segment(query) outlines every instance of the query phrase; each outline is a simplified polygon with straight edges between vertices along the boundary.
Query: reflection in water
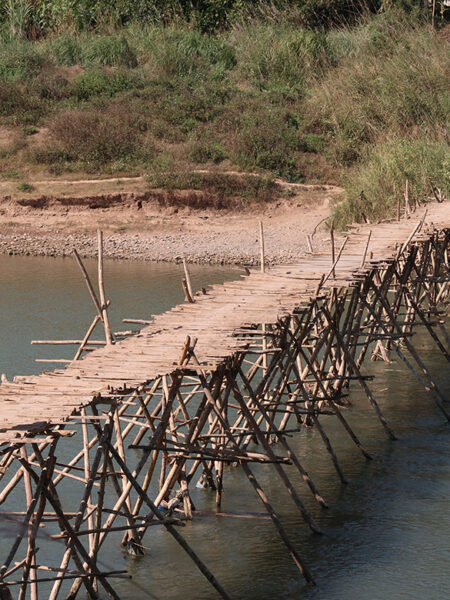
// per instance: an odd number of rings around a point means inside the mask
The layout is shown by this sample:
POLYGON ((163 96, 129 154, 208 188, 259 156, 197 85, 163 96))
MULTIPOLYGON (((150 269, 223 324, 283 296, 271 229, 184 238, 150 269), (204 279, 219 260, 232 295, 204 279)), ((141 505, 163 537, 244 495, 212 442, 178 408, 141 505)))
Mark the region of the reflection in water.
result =
MULTIPOLYGON (((303 464, 311 473, 331 509, 324 511, 313 504, 304 484, 292 469, 291 475, 308 507, 326 532, 323 537, 310 534, 270 465, 255 465, 253 469, 283 520, 295 544, 311 568, 319 586, 307 588, 291 562, 270 521, 203 517, 184 527, 183 533, 234 598, 250 600, 372 600, 437 599, 450 597, 449 555, 450 431, 430 397, 396 361, 389 365, 368 362, 365 367, 377 375, 372 389, 400 440, 390 443, 357 387, 351 393, 352 409, 345 414, 365 445, 376 453, 376 459, 368 464, 350 444, 333 418, 322 418, 351 484, 341 486, 315 432, 305 430, 291 440, 303 464)), ((81 338, 95 312, 76 266, 71 259, 0 257, 0 310, 1 328, 0 371, 9 375, 40 372, 33 358, 55 356, 55 349, 29 345, 29 339, 81 338)), ((143 558, 131 559, 119 547, 119 533, 103 552, 104 564, 117 569, 128 568, 134 579, 114 582, 123 600, 138 600, 146 598, 208 600, 216 595, 173 540, 156 526, 144 540, 150 550, 143 558)), ((107 295, 112 301, 112 319, 114 329, 130 328, 120 323, 121 317, 144 318, 173 306, 183 298, 180 282, 182 273, 180 266, 106 262, 107 295)), ((224 510, 263 510, 239 468, 225 471, 224 510)), ((424 332, 413 339, 449 396, 450 378, 448 367, 424 332)), ((238 277, 239 273, 230 270, 191 267, 194 287, 238 277)), ((198 509, 214 511, 214 493, 195 489, 192 497, 198 509)), ((57 350, 59 359, 74 353, 57 350)), ((88 262, 90 270, 95 273, 95 262, 88 262)), ((70 440, 64 448, 70 457, 70 440)))

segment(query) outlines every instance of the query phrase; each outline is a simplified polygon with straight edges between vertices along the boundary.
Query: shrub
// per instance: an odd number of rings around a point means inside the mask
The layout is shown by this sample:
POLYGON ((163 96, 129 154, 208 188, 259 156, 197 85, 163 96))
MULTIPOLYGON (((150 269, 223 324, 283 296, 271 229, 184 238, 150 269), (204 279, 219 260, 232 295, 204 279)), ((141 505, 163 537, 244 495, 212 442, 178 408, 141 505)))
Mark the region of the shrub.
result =
POLYGON ((68 80, 64 77, 56 72, 48 71, 44 71, 35 78, 30 87, 41 99, 56 100, 62 100, 69 97, 72 94, 71 87, 68 80))
POLYGON ((143 83, 137 74, 128 72, 127 70, 121 69, 110 72, 100 69, 92 69, 80 74, 72 85, 72 93, 79 101, 88 100, 93 97, 105 95, 104 96, 112 97, 118 93, 138 87, 142 87, 143 83))
POLYGON ((267 170, 290 181, 302 181, 302 174, 297 163, 296 153, 300 148, 300 136, 298 119, 287 110, 276 107, 254 106, 250 104, 241 112, 236 106, 237 112, 232 115, 230 124, 234 131, 230 139, 230 156, 233 162, 244 169, 258 168, 267 170))
POLYGON ((302 134, 300 141, 300 147, 302 151, 306 152, 315 153, 319 153, 323 151, 324 147, 325 140, 323 135, 315 134, 302 134))
POLYGON ((153 188, 163 188, 171 191, 178 190, 192 190, 204 192, 200 194, 167 195, 160 199, 161 203, 173 206, 188 206, 195 209, 215 208, 220 209, 242 206, 253 200, 261 202, 266 202, 274 199, 279 194, 279 188, 272 178, 249 175, 229 175, 222 173, 200 173, 174 169, 163 172, 153 172, 148 175, 148 180, 153 188))
POLYGON ((347 197, 345 201, 336 207, 335 214, 336 223, 341 226, 352 221, 362 221, 365 217, 372 221, 384 218, 394 218, 398 200, 403 198, 406 179, 408 179, 410 197, 423 201, 430 195, 431 185, 440 189, 446 194, 450 194, 450 145, 444 140, 433 141, 400 139, 386 142, 367 153, 362 162, 354 167, 348 176, 346 185, 347 197))
POLYGON ((196 129, 199 123, 210 123, 222 115, 224 108, 230 96, 230 89, 225 85, 221 85, 211 82, 206 82, 193 88, 186 82, 178 82, 177 86, 160 84, 144 91, 151 106, 153 117, 164 123, 158 137, 170 141, 184 141, 189 133, 196 129))
POLYGON ((447 121, 449 112, 448 99, 448 83, 450 76, 450 56, 444 42, 434 33, 426 28, 410 28, 405 31, 398 27, 396 35, 396 46, 389 52, 376 52, 368 46, 367 51, 343 62, 312 88, 305 106, 305 118, 313 129, 328 133, 330 152, 336 161, 349 164, 360 156, 365 144, 377 142, 383 134, 407 135, 411 129, 418 128, 426 135, 447 121))
POLYGON ((207 140, 203 142, 198 141, 191 144, 188 153, 189 157, 192 161, 200 164, 209 162, 218 163, 222 162, 226 157, 226 150, 220 142, 207 140))
POLYGON ((80 161, 89 165, 95 165, 99 166, 115 160, 133 157, 138 147, 139 132, 135 128, 129 115, 119 107, 111 107, 108 111, 80 110, 72 110, 62 111, 54 116, 50 124, 50 132, 56 143, 56 147, 61 157, 73 162, 80 161))
POLYGON ((16 124, 33 124, 38 121, 41 116, 45 112, 45 108, 41 100, 31 91, 25 89, 20 83, 5 82, 0 83, 0 116, 7 117, 11 119, 16 124))
POLYGON ((38 129, 38 128, 33 125, 26 125, 22 127, 22 129, 23 133, 27 136, 31 136, 37 134, 39 130, 38 129))
POLYGON ((17 186, 17 190, 22 192, 29 193, 33 191, 35 189, 33 185, 26 182, 20 182, 17 186))

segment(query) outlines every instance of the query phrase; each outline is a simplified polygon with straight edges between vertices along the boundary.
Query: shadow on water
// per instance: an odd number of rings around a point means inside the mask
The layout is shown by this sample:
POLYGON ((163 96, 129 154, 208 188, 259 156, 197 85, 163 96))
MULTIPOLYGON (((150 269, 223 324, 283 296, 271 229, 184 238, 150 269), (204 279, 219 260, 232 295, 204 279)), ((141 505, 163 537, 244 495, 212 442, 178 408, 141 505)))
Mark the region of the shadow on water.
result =
MULTIPOLYGON (((367 362, 366 371, 376 375, 372 388, 387 418, 400 438, 396 443, 387 440, 364 395, 354 386, 349 397, 354 407, 345 414, 364 444, 377 455, 374 461, 366 462, 333 418, 322 418, 350 484, 341 485, 316 433, 305 429, 290 441, 331 508, 326 512, 314 504, 302 480, 291 470, 290 475, 305 502, 326 533, 322 537, 310 534, 270 465, 256 465, 252 468, 282 518, 290 537, 311 569, 318 585, 314 588, 305 586, 269 520, 201 517, 181 531, 234 598, 245 600, 406 600, 433 600, 450 597, 449 553, 450 433, 431 397, 397 360, 390 365, 367 362)), ((33 359, 53 350, 29 346, 29 339, 80 337, 95 313, 78 271, 70 260, 0 257, 2 340, 0 371, 10 374, 40 372, 33 359)), ((158 526, 143 541, 151 550, 142 558, 132 559, 119 548, 120 534, 113 536, 103 554, 104 564, 115 569, 127 568, 134 579, 114 582, 122 600, 158 599, 163 600, 209 600, 217 597, 176 543, 158 526)), ((112 298, 114 327, 124 329, 119 317, 145 318, 172 306, 183 299, 180 283, 181 266, 132 263, 106 263, 107 294, 112 298)), ((226 469, 223 511, 263 511, 262 507, 240 469, 226 469)), ((413 339, 449 396, 450 375, 447 363, 423 331, 413 339)), ((191 270, 196 287, 235 278, 240 274, 230 270, 195 268, 191 270)), ((196 488, 192 496, 197 509, 214 511, 214 493, 196 488)), ((138 460, 138 452, 129 459, 138 460)))

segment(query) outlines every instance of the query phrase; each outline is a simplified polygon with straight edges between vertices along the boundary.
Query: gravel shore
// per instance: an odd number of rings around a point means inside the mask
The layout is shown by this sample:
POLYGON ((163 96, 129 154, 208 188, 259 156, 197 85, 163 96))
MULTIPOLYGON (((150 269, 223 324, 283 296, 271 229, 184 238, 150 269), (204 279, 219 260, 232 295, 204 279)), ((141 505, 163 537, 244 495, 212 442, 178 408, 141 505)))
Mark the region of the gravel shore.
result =
MULTIPOLYGON (((247 233, 227 232, 223 234, 216 232, 206 232, 201 236, 191 232, 167 235, 163 234, 150 235, 143 233, 126 234, 106 233, 104 241, 104 252, 106 258, 151 261, 179 261, 185 258, 191 263, 204 264, 244 264, 253 265, 258 264, 260 259, 259 242, 256 232, 247 233)), ((94 258, 97 254, 97 238, 95 234, 77 233, 68 233, 63 231, 50 233, 38 232, 14 233, 0 233, 0 253, 12 255, 57 256, 69 256, 75 247, 83 258, 94 258)), ((307 250, 306 237, 292 227, 291 229, 277 227, 274 231, 266 227, 265 240, 267 264, 290 263, 307 250)), ((315 249, 322 247, 325 233, 321 231, 314 236, 315 249)))
POLYGON ((0 253, 12 255, 69 256, 75 247, 82 256, 88 258, 97 256, 97 227, 104 231, 104 252, 106 258, 152 261, 179 261, 185 258, 191 263, 206 264, 258 264, 260 259, 259 240, 259 221, 263 221, 266 259, 268 265, 293 262, 308 249, 307 236, 314 232, 313 240, 314 250, 321 249, 328 235, 323 223, 330 215, 329 206, 335 195, 334 191, 322 187, 315 189, 305 186, 298 190, 296 197, 265 204, 258 204, 244 211, 195 210, 187 208, 162 207, 154 202, 137 202, 135 195, 130 194, 120 202, 97 202, 94 206, 82 197, 68 204, 67 198, 59 199, 45 204, 29 199, 25 201, 9 197, 0 198, 0 253))

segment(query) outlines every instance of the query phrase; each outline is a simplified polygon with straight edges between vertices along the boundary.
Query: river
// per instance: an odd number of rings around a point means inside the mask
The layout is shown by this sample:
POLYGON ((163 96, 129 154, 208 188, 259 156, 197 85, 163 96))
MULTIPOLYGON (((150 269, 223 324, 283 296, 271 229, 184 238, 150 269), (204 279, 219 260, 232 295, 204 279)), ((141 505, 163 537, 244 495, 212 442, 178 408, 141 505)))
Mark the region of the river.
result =
MULTIPOLYGON (((201 517, 181 530, 233 598, 245 600, 436 600, 450 597, 449 545, 450 517, 450 427, 445 424, 432 399, 395 358, 392 364, 366 362, 365 372, 377 375, 371 386, 385 414, 400 439, 394 442, 387 440, 364 395, 354 386, 349 397, 354 406, 345 414, 366 446, 377 455, 369 464, 355 450, 334 419, 325 417, 322 421, 334 445, 350 484, 341 485, 316 433, 305 429, 291 442, 331 509, 325 511, 313 504, 302 483, 292 471, 291 476, 305 502, 326 533, 318 537, 309 532, 269 464, 252 467, 281 516, 291 538, 312 571, 318 585, 314 589, 304 584, 269 520, 201 517)), ((9 375, 38 373, 48 367, 34 361, 36 357, 69 358, 73 351, 30 345, 30 339, 80 339, 96 312, 74 262, 70 259, 0 256, 0 371, 9 375)), ((128 568, 133 580, 113 581, 123 600, 208 600, 216 597, 209 585, 165 532, 154 527, 143 541, 150 549, 144 557, 132 559, 116 544, 109 544, 103 555, 104 567, 128 568)), ((182 268, 178 265, 107 261, 105 265, 106 284, 114 329, 130 328, 120 322, 121 317, 144 318, 167 309, 184 299, 181 287, 182 268)), ((226 471, 223 510, 263 511, 263 507, 238 468, 226 471)), ((450 368, 424 331, 412 339, 449 397, 450 393, 450 368)), ((194 288, 239 277, 239 270, 191 267, 194 288)), ((197 509, 214 510, 214 493, 196 488, 192 496, 197 509)), ((88 261, 88 269, 95 271, 95 262, 88 261)))

